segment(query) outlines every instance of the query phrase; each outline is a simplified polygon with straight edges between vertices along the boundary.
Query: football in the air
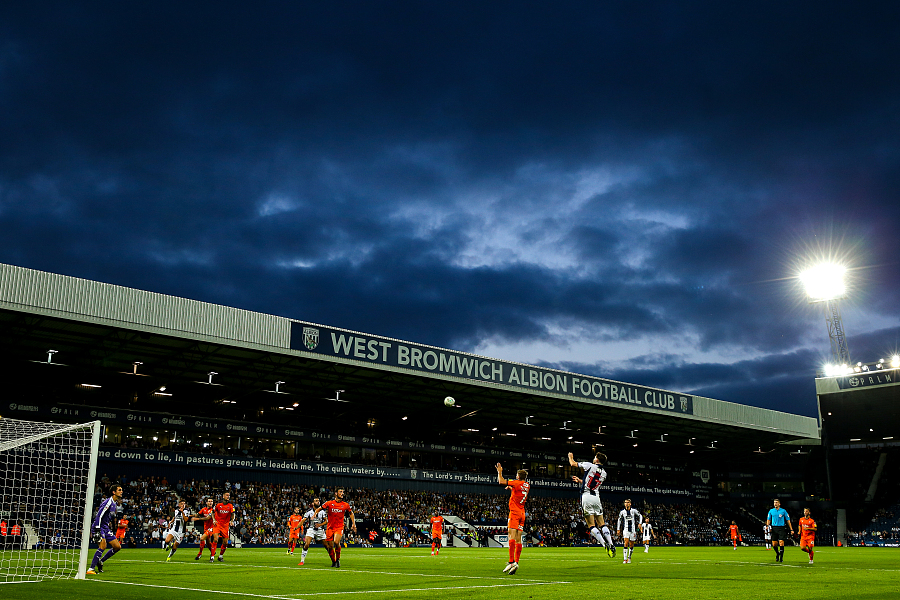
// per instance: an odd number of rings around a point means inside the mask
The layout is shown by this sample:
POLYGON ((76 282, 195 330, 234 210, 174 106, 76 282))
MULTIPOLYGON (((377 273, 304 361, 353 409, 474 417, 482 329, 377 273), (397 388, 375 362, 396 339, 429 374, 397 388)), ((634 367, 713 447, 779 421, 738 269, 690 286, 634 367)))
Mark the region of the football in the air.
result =
POLYGON ((444 402, 445 406, 449 406, 451 407, 455 405, 455 400, 452 396, 449 396, 445 397, 444 402))

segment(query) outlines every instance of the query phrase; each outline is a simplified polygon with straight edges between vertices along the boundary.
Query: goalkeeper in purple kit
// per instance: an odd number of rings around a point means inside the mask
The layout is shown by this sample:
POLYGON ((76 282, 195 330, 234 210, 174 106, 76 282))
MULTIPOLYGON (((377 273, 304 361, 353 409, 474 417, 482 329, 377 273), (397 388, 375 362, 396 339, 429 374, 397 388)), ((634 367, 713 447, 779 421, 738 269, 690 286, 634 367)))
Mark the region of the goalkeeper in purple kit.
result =
POLYGON ((95 553, 91 565, 86 574, 91 575, 103 572, 103 563, 110 558, 121 549, 121 545, 115 534, 117 503, 121 502, 123 495, 123 488, 117 484, 113 484, 110 488, 110 496, 101 503, 92 525, 92 532, 100 535, 99 548, 95 553), (104 557, 103 553, 109 544, 110 549, 104 557))

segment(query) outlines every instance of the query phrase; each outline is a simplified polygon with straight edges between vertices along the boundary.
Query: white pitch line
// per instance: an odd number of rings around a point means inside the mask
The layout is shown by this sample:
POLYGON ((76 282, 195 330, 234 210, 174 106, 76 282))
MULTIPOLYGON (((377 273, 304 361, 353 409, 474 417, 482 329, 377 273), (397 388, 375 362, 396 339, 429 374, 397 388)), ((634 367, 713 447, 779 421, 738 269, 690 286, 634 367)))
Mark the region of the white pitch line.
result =
POLYGON ((467 589, 492 588, 498 588, 539 585, 548 585, 567 584, 571 582, 529 582, 525 583, 505 583, 490 585, 458 586, 427 588, 412 588, 385 590, 366 590, 352 591, 330 592, 321 592, 299 596, 296 600, 301 600, 305 597, 327 595, 360 594, 381 593, 398 593, 418 591, 462 590, 467 589))
POLYGON ((223 594, 252 597, 261 598, 266 598, 282 600, 297 600, 293 597, 276 595, 267 595, 239 592, 217 590, 190 588, 186 587, 139 583, 115 581, 95 579, 87 579, 85 580, 94 583, 102 583, 135 586, 186 591, 203 592, 217 594, 223 594))
MULTIPOLYGON (((390 572, 341 568, 340 572, 367 574, 385 574, 416 577, 452 578, 469 579, 486 579, 493 580, 497 577, 491 576, 459 575, 443 574, 429 574, 405 572, 390 572)), ((245 567, 251 567, 255 569, 273 569, 305 571, 321 571, 336 572, 334 568, 314 567, 303 567, 303 568, 288 566, 252 565, 233 563, 219 563, 219 566, 213 568, 230 567, 234 568, 245 567)), ((121 559, 116 562, 126 562, 160 564, 173 564, 154 560, 121 559)), ((548 582, 544 580, 538 580, 523 578, 516 578, 522 581, 533 583, 572 583, 563 581, 557 582, 548 582)), ((194 567, 203 563, 180 562, 175 564, 194 567)))
POLYGON ((301 600, 308 597, 327 595, 384 593, 397 593, 427 591, 456 590, 528 586, 535 585, 549 585, 566 584, 571 582, 538 582, 502 583, 491 585, 457 586, 426 588, 406 588, 386 590, 362 590, 354 591, 322 592, 290 596, 282 595, 269 595, 240 592, 215 590, 163 585, 93 579, 87 580, 94 583, 103 583, 188 591, 217 594, 223 594, 280 600, 301 600))

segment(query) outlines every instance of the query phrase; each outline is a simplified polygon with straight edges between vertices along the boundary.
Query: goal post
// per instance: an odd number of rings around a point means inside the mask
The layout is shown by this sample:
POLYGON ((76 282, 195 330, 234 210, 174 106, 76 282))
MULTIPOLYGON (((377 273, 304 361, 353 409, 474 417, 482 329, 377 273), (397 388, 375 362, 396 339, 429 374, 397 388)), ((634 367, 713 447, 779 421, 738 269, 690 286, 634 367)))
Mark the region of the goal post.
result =
POLYGON ((0 583, 32 582, 60 578, 84 578, 88 559, 97 461, 101 430, 100 421, 72 425, 29 421, 0 417, 0 535, 0 583))

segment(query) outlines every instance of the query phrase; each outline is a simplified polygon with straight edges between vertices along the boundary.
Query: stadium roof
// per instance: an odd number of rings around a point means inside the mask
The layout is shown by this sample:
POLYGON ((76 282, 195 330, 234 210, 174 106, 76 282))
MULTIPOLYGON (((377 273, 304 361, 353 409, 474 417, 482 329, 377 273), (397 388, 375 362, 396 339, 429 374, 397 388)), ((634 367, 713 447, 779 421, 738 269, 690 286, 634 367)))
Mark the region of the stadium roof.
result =
POLYGON ((829 445, 845 448, 900 446, 900 368, 876 370, 872 364, 873 370, 839 377, 826 377, 815 380, 821 417, 829 445))
POLYGON ((0 351, 7 388, 48 401, 125 403, 131 408, 282 423, 296 422, 333 431, 343 428, 359 433, 375 426, 375 434, 411 437, 443 436, 450 430, 472 444, 502 434, 515 434, 515 446, 568 443, 599 444, 609 447, 655 444, 654 452, 687 453, 694 449, 727 454, 782 443, 817 443, 820 436, 817 419, 680 393, 516 363, 119 286, 0 264, 0 351), (456 397, 458 407, 448 408, 443 405, 444 396, 456 397))

